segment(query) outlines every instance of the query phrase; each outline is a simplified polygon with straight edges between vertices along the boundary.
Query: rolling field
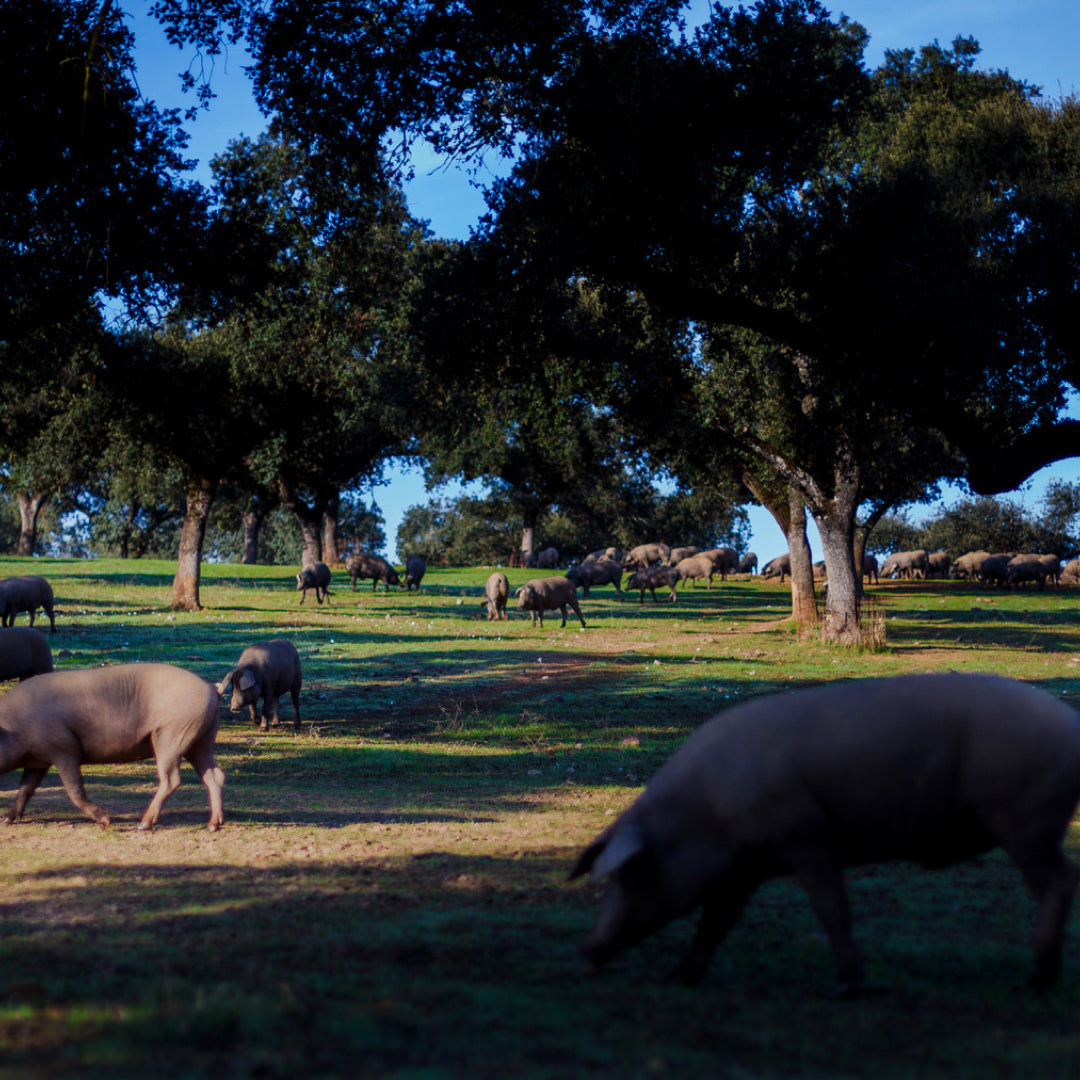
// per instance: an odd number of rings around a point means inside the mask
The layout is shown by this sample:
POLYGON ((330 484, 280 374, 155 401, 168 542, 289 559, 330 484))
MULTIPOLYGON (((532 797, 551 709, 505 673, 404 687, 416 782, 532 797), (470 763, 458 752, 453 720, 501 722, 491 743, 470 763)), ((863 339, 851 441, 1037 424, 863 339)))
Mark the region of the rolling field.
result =
MULTIPOLYGON (((508 622, 488 622, 480 602, 489 568, 429 570, 419 594, 351 589, 338 570, 330 605, 300 604, 290 568, 205 566, 199 614, 169 612, 173 563, 0 559, 0 576, 40 572, 53 584, 59 613, 51 645, 59 669, 156 659, 219 681, 247 644, 280 636, 295 642, 305 666, 299 733, 286 694, 281 726, 264 734, 223 707, 217 757, 226 774, 224 829, 206 832, 206 792, 188 766, 153 833, 135 828, 157 784, 153 763, 84 769, 88 794, 114 817, 105 831, 72 807, 52 771, 17 825, 0 829, 0 1078, 69 1078, 620 1077, 841 1078, 1080 1077, 1080 936, 1075 912, 1061 987, 1042 999, 1026 991, 1034 906, 1014 868, 999 853, 935 874, 897 863, 849 873, 856 934, 867 958, 868 990, 852 1001, 832 1001, 833 958, 803 893, 784 880, 757 892, 699 988, 687 989, 667 979, 693 930, 690 919, 672 925, 592 976, 575 951, 595 916, 596 888, 565 879, 579 850, 631 801, 676 746, 709 715, 746 698, 835 679, 954 669, 1013 675, 1080 705, 1080 588, 1001 593, 953 582, 891 582, 869 589, 888 619, 883 652, 839 651, 795 635, 787 586, 752 579, 681 591, 676 605, 597 588, 581 603, 588 629, 549 615, 542 630, 512 611, 508 622)), ((14 772, 0 779, 5 807, 19 783, 14 772)), ((536 572, 507 570, 513 587, 536 572)), ((1068 845, 1080 857, 1076 825, 1068 845)))

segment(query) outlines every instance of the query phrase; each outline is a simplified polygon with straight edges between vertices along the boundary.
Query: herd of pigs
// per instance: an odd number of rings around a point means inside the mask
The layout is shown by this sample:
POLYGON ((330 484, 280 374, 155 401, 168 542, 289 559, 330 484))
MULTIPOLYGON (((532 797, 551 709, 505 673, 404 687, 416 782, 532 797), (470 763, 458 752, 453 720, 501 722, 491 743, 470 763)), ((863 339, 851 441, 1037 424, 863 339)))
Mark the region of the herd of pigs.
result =
MULTIPOLYGON (((1059 980, 1067 920, 1080 870, 1063 852, 1063 841, 1080 797, 1080 715, 1070 705, 1026 683, 991 675, 948 673, 838 682, 744 702, 705 722, 667 762, 636 800, 586 847, 569 874, 603 884, 596 921, 581 951, 597 967, 669 922, 702 908, 699 926, 676 972, 688 985, 701 981, 714 951, 759 885, 775 876, 792 875, 804 888, 834 952, 840 994, 856 993, 863 978, 863 960, 853 937, 843 870, 856 865, 903 858, 937 869, 1000 847, 1010 856, 1037 902, 1032 986, 1043 991, 1059 980)), ((48 770, 54 766, 72 803, 103 827, 111 823, 106 811, 86 798, 80 766, 155 758, 159 784, 138 828, 151 829, 180 780, 180 758, 188 760, 208 790, 211 832, 223 825, 223 773, 213 760, 222 695, 231 689, 230 710, 267 726, 278 721, 278 698, 291 694, 295 728, 300 729, 301 662, 295 646, 283 639, 247 647, 232 670, 215 686, 183 668, 157 663, 115 665, 55 672, 47 640, 33 626, 35 611, 44 610, 55 633, 52 592, 45 578, 30 576, 0 580, 0 678, 21 681, 0 697, 0 773, 23 770, 7 823, 15 823, 48 770), (14 627, 15 614, 29 611, 30 627, 14 627)), ((706 577, 740 568, 731 551, 680 553, 650 545, 624 555, 611 549, 592 554, 564 577, 536 578, 517 590, 518 608, 538 614, 567 604, 579 615, 575 589, 618 579, 623 570, 656 573, 706 577)), ((386 561, 364 554, 346 562, 354 590, 359 577, 417 588, 426 568, 418 557, 409 560, 403 581, 386 561)), ((296 589, 327 599, 331 573, 322 563, 300 572, 296 589)), ((510 584, 499 571, 486 582, 489 618, 504 617, 510 584)), ((879 573, 928 574, 923 552, 886 560, 879 573)), ((985 581, 987 557, 952 564, 985 581)))

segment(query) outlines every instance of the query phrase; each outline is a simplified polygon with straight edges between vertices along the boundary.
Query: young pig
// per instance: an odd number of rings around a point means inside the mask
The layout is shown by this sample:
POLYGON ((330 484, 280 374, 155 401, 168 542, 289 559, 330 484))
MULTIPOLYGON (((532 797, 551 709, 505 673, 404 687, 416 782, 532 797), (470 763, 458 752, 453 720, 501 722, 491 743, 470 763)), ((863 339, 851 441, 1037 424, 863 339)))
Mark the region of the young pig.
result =
POLYGON ((271 722, 276 725, 280 721, 279 696, 288 691, 292 697, 295 730, 300 730, 301 724, 299 694, 302 684, 302 671, 299 655, 294 645, 288 640, 276 639, 266 643, 253 645, 244 649, 235 667, 215 686, 220 697, 232 685, 230 712, 237 715, 247 706, 253 723, 259 723, 260 729, 266 732, 271 722), (259 721, 256 705, 261 696, 263 703, 262 717, 259 721))

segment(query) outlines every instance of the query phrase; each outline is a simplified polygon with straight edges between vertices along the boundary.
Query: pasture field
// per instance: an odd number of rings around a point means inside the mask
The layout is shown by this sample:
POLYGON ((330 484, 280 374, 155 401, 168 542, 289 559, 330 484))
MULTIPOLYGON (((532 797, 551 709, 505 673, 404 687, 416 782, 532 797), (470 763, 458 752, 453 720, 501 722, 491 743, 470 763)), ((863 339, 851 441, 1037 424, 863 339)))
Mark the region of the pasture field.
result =
MULTIPOLYGON (((206 833, 206 792, 188 767, 155 832, 135 830, 156 783, 153 763, 85 769, 89 796, 111 812, 114 826, 102 831, 70 805, 52 772, 18 825, 0 829, 0 1079, 236 1078, 663 1077, 783 1078, 1080 1077, 1080 936, 1075 915, 1061 987, 1043 999, 1026 991, 1034 906, 1013 867, 998 853, 944 872, 891 864, 848 874, 857 935, 867 957, 868 990, 853 1001, 832 1001, 833 959, 803 894, 783 880, 760 890, 696 990, 667 980, 693 925, 673 924, 593 977, 575 952, 595 914, 596 888, 565 879, 578 851, 623 808, 686 735, 712 713, 752 696, 830 680, 956 668, 1021 677, 1080 705, 1080 589, 1000 593, 953 582, 886 583, 871 590, 888 616, 884 651, 841 651, 796 638, 787 586, 748 579, 681 591, 676 605, 595 589, 582 605, 588 629, 549 616, 542 631, 512 611, 509 622, 489 623, 479 603, 489 568, 429 570, 421 592, 352 590, 339 570, 330 605, 299 604, 290 568, 206 565, 199 614, 169 612, 172 563, 1 559, 0 576, 34 571, 51 580, 59 603, 53 650, 60 669, 130 661, 171 661, 217 682, 249 642, 288 636, 299 648, 306 673, 299 733, 286 696, 281 726, 264 734, 223 708, 217 760, 227 774, 224 829, 206 833)), ((0 779, 5 802, 15 793, 17 773, 0 779)), ((508 570, 514 587, 535 572, 508 570)))

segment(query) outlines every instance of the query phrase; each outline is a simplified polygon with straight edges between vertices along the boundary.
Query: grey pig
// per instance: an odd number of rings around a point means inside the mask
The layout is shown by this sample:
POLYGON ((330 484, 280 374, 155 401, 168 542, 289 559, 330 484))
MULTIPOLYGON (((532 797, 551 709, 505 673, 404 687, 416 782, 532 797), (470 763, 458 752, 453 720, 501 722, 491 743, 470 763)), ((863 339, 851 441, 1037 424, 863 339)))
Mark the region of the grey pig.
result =
POLYGON ((489 577, 485 585, 486 598, 483 602, 488 611, 488 621, 507 619, 506 607, 510 589, 509 581, 506 575, 499 571, 495 571, 489 577))
POLYGON ((517 607, 519 611, 529 611, 531 615, 531 624, 535 625, 538 619, 542 629, 544 611, 560 609, 562 614, 562 627, 566 626, 566 610, 568 606, 575 612, 584 629, 585 625, 577 598, 574 584, 563 577, 550 577, 541 579, 531 579, 517 591, 517 607))
POLYGON ((54 668, 50 647, 44 636, 36 629, 28 627, 11 627, 0 631, 0 680, 25 680, 35 675, 51 672, 54 668))
POLYGON ((677 599, 677 585, 682 579, 682 573, 678 568, 658 564, 637 570, 628 579, 626 583, 627 590, 640 589, 639 603, 643 604, 645 590, 649 590, 655 603, 657 603, 655 592, 656 588, 665 585, 669 587, 670 591, 669 600, 675 603, 677 599))
POLYGON ((55 634, 55 622, 53 606, 53 590, 45 578, 34 575, 28 575, 8 578, 0 581, 0 624, 5 627, 14 626, 15 616, 20 612, 25 611, 29 612, 29 626, 34 626, 36 609, 40 607, 45 611, 50 623, 50 631, 55 634))
POLYGON ((291 642, 284 639, 276 639, 269 642, 250 646, 244 649, 236 665, 216 686, 217 693, 222 696, 231 685, 230 713, 238 714, 247 706, 253 723, 259 723, 260 729, 266 731, 271 723, 279 724, 279 696, 286 692, 290 693, 293 705, 294 728, 300 731, 301 721, 299 695, 302 684, 302 672, 299 654, 291 642), (262 717, 259 721, 256 705, 261 696, 263 703, 262 717))
POLYGON ((329 601, 331 576, 329 568, 323 562, 316 562, 303 568, 297 575, 297 590, 302 592, 300 604, 304 603, 308 589, 314 589, 317 603, 321 604, 324 597, 329 601))
POLYGON ((1080 871, 1062 852, 1062 841, 1080 795, 1080 716, 1066 703, 1023 683, 989 675, 949 673, 844 682, 746 702, 709 720, 672 756, 637 800, 583 852, 572 872, 608 880, 585 954, 596 966, 676 918, 703 907, 699 929, 676 972, 686 984, 702 979, 713 951, 735 923, 747 899, 766 879, 790 873, 803 886, 833 948, 842 992, 854 991, 863 978, 862 959, 852 937, 842 869, 852 865, 910 858, 929 868, 943 867, 1001 846, 1017 865, 1040 906, 1034 934, 1034 987, 1047 988, 1058 979, 1065 925, 1080 871))
POLYGON ((185 756, 207 787, 210 808, 209 831, 216 831, 224 821, 222 794, 224 775, 214 762, 214 746, 218 725, 218 698, 211 684, 188 671, 168 664, 142 663, 43 674, 18 684, 0 698, 0 774, 22 768, 21 783, 6 819, 8 825, 22 817, 27 803, 51 765, 57 767, 64 789, 73 804, 103 827, 111 824, 106 810, 87 799, 81 774, 81 765, 125 763, 155 757, 160 784, 141 820, 139 830, 150 829, 158 820, 163 804, 180 784, 180 758, 185 756))
POLYGON ((372 578, 372 592, 376 591, 377 585, 380 580, 384 582, 386 589, 390 586, 399 586, 401 583, 394 567, 385 559, 379 556, 364 552, 349 556, 346 560, 346 568, 351 580, 353 591, 357 591, 357 579, 372 578))
POLYGON ((617 596, 621 598, 621 582, 623 571, 621 564, 607 558, 584 563, 569 570, 565 576, 577 588, 581 588, 584 596, 588 598, 590 587, 606 584, 613 584, 617 596))

